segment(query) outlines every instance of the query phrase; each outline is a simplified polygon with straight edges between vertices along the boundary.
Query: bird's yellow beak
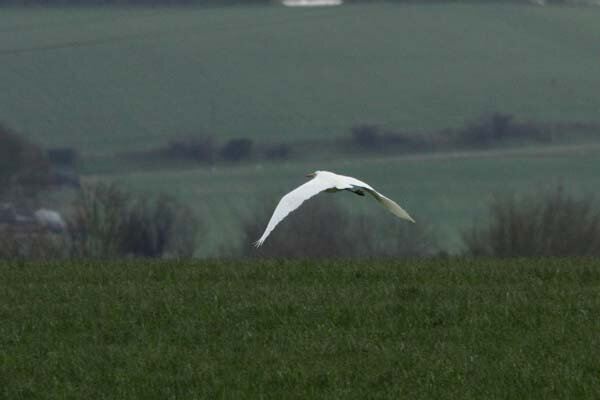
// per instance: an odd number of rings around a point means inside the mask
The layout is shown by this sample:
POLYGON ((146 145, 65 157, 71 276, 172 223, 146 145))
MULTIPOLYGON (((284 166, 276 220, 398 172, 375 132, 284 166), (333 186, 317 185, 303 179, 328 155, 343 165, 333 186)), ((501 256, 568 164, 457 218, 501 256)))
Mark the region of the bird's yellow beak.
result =
POLYGON ((316 173, 312 172, 314 173, 310 173, 305 176, 308 177, 312 178, 316 176, 316 173))

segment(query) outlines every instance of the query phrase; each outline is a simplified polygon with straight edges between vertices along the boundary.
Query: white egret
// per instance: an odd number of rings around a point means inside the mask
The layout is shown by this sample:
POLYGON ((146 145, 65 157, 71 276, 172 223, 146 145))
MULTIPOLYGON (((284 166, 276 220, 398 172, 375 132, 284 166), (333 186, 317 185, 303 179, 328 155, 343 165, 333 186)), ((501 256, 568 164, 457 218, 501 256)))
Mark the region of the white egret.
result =
POLYGON ((269 235, 278 224, 282 220, 291 212, 299 207, 305 201, 323 191, 330 192, 337 192, 343 190, 350 191, 358 195, 363 196, 365 191, 370 194, 393 214, 400 218, 415 222, 412 218, 405 210, 392 200, 384 196, 367 184, 355 178, 341 175, 326 171, 317 171, 306 176, 314 178, 282 197, 274 211, 268 224, 261 238, 253 244, 257 247, 261 246, 265 241, 269 235))

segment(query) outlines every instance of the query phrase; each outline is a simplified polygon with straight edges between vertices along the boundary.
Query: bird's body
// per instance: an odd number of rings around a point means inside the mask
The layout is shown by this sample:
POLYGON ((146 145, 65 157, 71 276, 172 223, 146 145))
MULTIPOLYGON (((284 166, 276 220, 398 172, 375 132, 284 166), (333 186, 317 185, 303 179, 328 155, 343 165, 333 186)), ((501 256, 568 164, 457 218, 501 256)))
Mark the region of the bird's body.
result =
POLYGON ((259 240, 254 243, 256 247, 261 246, 274 228, 282 220, 292 211, 296 209, 305 201, 321 192, 325 191, 330 193, 345 190, 350 191, 364 197, 364 192, 368 192, 391 212, 400 218, 406 219, 414 223, 414 221, 407 212, 392 200, 384 196, 378 192, 369 185, 355 178, 341 175, 326 171, 316 171, 315 173, 309 174, 313 179, 305 183, 282 197, 273 214, 263 234, 259 240))

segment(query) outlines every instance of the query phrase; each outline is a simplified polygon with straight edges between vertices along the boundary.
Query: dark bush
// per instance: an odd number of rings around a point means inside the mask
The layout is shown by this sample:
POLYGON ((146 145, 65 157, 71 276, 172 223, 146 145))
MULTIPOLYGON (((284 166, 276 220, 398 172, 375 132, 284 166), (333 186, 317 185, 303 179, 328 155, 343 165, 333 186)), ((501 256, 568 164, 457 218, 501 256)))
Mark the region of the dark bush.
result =
POLYGON ((65 186, 79 188, 81 185, 80 181, 80 177, 76 173, 65 171, 56 171, 53 176, 52 181, 54 185, 59 186, 65 186))
POLYGON ((181 208, 166 196, 160 196, 154 202, 147 199, 139 200, 131 210, 128 222, 127 233, 124 237, 123 245, 129 253, 139 256, 156 258, 168 255, 180 257, 189 257, 193 256, 198 223, 196 219, 188 208, 181 208))
POLYGON ((509 141, 548 141, 552 139, 549 131, 541 125, 533 123, 516 123, 512 115, 496 113, 488 117, 482 119, 478 122, 469 124, 464 128, 457 131, 455 135, 457 144, 459 145, 475 147, 485 147, 509 141))
POLYGON ((137 199, 114 184, 98 184, 84 186, 79 197, 74 204, 74 213, 68 222, 71 239, 72 255, 79 257, 119 257, 126 256, 149 257, 190 257, 194 253, 198 228, 198 222, 188 209, 165 197, 137 199))
POLYGON ((377 217, 353 216, 345 211, 330 198, 316 198, 308 201, 281 222, 261 247, 256 249, 252 245, 262 234, 269 220, 272 210, 265 210, 259 218, 246 221, 242 227, 242 255, 253 257, 320 258, 329 257, 369 257, 373 256, 390 257, 416 257, 433 255, 437 248, 433 231, 420 225, 409 224, 390 215, 381 214, 377 217))
POLYGON ((489 210, 489 219, 486 225, 482 226, 476 224, 469 230, 462 233, 467 254, 478 256, 510 257, 523 256, 571 256, 600 255, 600 208, 591 197, 577 198, 566 193, 562 187, 532 195, 520 196, 498 197, 491 202, 489 210))
POLYGON ((17 198, 24 201, 30 200, 35 197, 38 193, 51 187, 52 181, 53 171, 44 151, 39 147, 30 143, 19 135, 0 125, 0 199, 8 197, 17 198))
POLYGON ((248 158, 251 154, 252 147, 254 142, 250 139, 240 138, 242 139, 233 139, 228 142, 221 150, 221 155, 225 160, 232 161, 239 161, 248 158))
POLYGON ((478 147, 488 146, 493 143, 508 138, 511 127, 513 116, 497 113, 490 117, 482 119, 481 121, 467 125, 466 127, 459 131, 459 141, 461 144, 478 147))
POLYGON ((496 113, 491 116, 489 124, 492 137, 496 140, 500 140, 505 139, 511 135, 511 129, 513 125, 513 117, 514 116, 500 113, 496 113))
POLYGON ((210 135, 202 135, 202 136, 183 138, 171 140, 168 144, 166 153, 170 157, 184 159, 190 159, 211 164, 215 161, 216 155, 216 143, 214 137, 210 135))
POLYGON ((47 155, 49 160, 54 164, 62 166, 74 166, 77 161, 79 157, 77 151, 72 148, 56 148, 47 150, 47 155))
POLYGON ((352 127, 351 131, 353 143, 361 147, 369 149, 373 149, 379 147, 381 144, 380 130, 378 126, 374 125, 366 124, 362 124, 352 127))
POLYGON ((376 125, 362 124, 353 127, 351 133, 351 141, 354 145, 363 149, 370 150, 405 152, 431 150, 434 145, 434 140, 427 133, 383 131, 376 125))
POLYGON ((277 144, 275 145, 267 146, 264 151, 264 155, 266 159, 273 160, 280 160, 289 158, 291 151, 291 146, 286 144, 277 144))
POLYGON ((68 255, 68 245, 66 237, 54 234, 36 225, 24 226, 11 225, 9 226, 3 226, 0 222, 0 259, 48 259, 63 258, 68 255))
POLYGON ((428 136, 424 134, 414 133, 392 132, 385 132, 381 137, 381 141, 385 146, 387 148, 392 148, 404 151, 418 151, 431 150, 433 147, 433 143, 428 136))

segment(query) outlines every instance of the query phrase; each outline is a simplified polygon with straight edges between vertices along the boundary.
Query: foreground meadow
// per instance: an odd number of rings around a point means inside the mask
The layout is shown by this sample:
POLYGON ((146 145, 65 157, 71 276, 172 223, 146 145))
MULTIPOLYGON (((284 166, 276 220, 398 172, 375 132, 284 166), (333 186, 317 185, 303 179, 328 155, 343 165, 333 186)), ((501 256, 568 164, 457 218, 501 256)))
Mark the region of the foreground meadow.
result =
POLYGON ((0 262, 0 397, 13 399, 50 398, 358 398, 570 398, 595 398, 600 391, 600 261, 593 259, 439 260, 403 261, 387 260, 271 261, 144 261, 0 262))

